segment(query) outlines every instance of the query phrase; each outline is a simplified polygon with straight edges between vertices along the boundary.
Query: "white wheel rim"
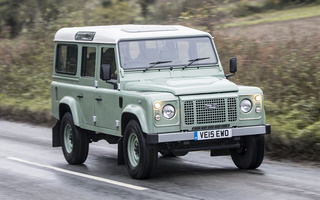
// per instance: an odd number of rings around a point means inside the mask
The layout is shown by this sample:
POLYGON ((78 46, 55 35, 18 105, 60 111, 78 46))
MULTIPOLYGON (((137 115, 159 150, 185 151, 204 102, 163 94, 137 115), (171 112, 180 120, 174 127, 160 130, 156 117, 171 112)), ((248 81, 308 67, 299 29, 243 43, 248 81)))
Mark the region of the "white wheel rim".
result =
POLYGON ((128 139, 128 143, 127 146, 128 146, 127 150, 128 156, 130 163, 133 167, 136 167, 138 165, 140 157, 140 150, 139 141, 137 135, 135 133, 131 133, 128 139))
POLYGON ((71 153, 73 148, 72 133, 72 128, 70 124, 67 124, 64 129, 64 144, 65 148, 68 153, 71 153))

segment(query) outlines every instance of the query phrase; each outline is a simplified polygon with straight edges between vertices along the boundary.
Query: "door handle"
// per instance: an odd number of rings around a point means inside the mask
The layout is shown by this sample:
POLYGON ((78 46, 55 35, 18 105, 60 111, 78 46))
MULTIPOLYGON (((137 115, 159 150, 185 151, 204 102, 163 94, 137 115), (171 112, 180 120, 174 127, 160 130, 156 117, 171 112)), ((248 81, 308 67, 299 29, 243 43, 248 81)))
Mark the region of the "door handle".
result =
POLYGON ((99 102, 100 101, 102 101, 102 98, 101 97, 98 97, 94 99, 99 102))
POLYGON ((83 95, 78 95, 76 96, 80 99, 83 98, 83 95))

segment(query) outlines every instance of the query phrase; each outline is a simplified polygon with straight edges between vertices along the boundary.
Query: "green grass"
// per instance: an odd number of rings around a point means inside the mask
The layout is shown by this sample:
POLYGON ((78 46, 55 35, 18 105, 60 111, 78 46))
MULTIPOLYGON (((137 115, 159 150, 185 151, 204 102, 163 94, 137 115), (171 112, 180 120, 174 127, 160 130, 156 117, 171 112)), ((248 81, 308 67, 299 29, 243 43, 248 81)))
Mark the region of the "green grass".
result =
POLYGON ((31 111, 29 112, 45 111, 50 112, 51 110, 51 100, 49 99, 44 99, 40 97, 33 99, 26 100, 26 99, 13 98, 8 96, 4 94, 0 94, 0 103, 1 107, 7 108, 11 108, 15 111, 19 112, 20 111, 31 111))
POLYGON ((0 118, 3 118, 7 120, 21 121, 24 122, 36 124, 40 125, 41 124, 45 126, 51 127, 55 124, 55 119, 51 115, 51 106, 50 99, 44 99, 40 97, 30 100, 28 100, 17 98, 8 97, 8 96, 4 94, 0 94, 0 118))
POLYGON ((246 17, 238 18, 236 22, 224 24, 221 24, 220 27, 227 28, 227 27, 244 26, 260 24, 265 23, 270 23, 274 22, 291 20, 310 17, 316 16, 320 16, 320 6, 306 6, 308 7, 303 7, 288 9, 277 11, 269 11, 264 13, 254 14, 246 17))

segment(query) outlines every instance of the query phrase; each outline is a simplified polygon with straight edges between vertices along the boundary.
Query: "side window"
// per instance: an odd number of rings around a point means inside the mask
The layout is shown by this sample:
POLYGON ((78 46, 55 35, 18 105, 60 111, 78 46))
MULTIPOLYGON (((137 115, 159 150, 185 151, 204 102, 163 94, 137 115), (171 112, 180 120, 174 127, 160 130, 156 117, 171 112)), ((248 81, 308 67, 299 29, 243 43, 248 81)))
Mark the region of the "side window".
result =
POLYGON ((56 63, 56 72, 58 73, 62 73, 75 75, 77 70, 78 49, 77 45, 72 45, 60 44, 57 46, 56 63))
POLYGON ((96 57, 96 48, 94 47, 83 47, 82 52, 82 65, 81 76, 92 77, 96 76, 95 75, 95 71, 96 57))
POLYGON ((110 64, 111 68, 111 79, 117 79, 117 72, 116 68, 115 57, 114 48, 107 48, 105 47, 101 49, 101 65, 106 64, 110 64))

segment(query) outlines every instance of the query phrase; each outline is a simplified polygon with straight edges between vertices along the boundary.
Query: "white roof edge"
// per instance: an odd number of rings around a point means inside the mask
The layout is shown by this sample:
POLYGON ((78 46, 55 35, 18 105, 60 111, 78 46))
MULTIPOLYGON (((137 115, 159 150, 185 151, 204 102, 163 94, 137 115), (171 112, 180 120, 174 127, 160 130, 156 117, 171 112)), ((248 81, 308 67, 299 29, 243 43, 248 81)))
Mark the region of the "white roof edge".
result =
POLYGON ((63 28, 57 31, 55 35, 54 41, 75 42, 100 43, 109 43, 114 44, 121 40, 139 39, 158 38, 183 37, 203 36, 207 36, 212 37, 209 33, 191 28, 179 25, 111 25, 109 26, 91 26, 83 27, 63 28), (75 35, 79 32, 95 32, 95 35, 92 41, 75 40, 75 35))

